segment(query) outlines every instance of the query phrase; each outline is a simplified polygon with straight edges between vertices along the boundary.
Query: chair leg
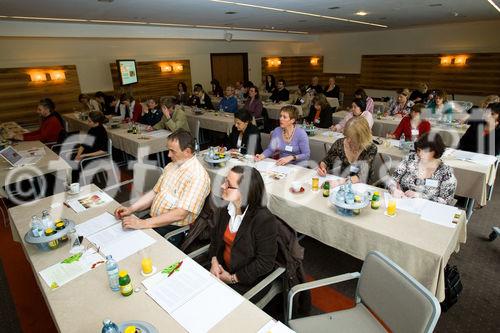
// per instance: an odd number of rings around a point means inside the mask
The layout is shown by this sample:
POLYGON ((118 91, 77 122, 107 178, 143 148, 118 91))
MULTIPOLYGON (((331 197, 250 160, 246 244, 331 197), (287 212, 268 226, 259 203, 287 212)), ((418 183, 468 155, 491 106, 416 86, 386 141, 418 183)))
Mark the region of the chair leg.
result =
POLYGON ((466 211, 467 222, 468 221, 469 221, 471 217, 474 210, 475 200, 476 199, 471 198, 467 198, 466 203, 466 207, 465 205, 466 211))

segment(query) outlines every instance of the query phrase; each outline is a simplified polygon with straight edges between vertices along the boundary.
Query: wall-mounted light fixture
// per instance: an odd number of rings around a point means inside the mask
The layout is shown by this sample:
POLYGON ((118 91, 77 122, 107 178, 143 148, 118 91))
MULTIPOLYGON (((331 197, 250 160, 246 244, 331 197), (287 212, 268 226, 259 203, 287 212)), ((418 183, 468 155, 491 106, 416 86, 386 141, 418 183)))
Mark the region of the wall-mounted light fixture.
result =
POLYGON ((467 55, 457 55, 455 56, 444 56, 440 58, 440 64, 444 66, 452 66, 450 65, 458 66, 462 66, 466 65, 466 64, 468 57, 467 55))
POLYGON ((181 64, 174 64, 173 67, 174 71, 177 72, 182 72, 183 70, 183 65, 181 64))
POLYGON ((29 71, 30 79, 33 82, 40 82, 47 81, 47 77, 45 72, 37 71, 31 71, 30 73, 29 71))
POLYGON ((268 67, 279 67, 281 64, 281 59, 279 58, 269 58, 268 60, 267 58, 268 67))
POLYGON ((319 64, 319 62, 320 58, 316 57, 312 57, 310 60, 310 64, 314 66, 320 65, 319 64))
POLYGON ((52 71, 49 73, 51 81, 61 81, 66 79, 64 71, 52 71))
POLYGON ((172 70, 173 70, 171 65, 163 64, 160 65, 161 71, 162 72, 172 72, 172 70))

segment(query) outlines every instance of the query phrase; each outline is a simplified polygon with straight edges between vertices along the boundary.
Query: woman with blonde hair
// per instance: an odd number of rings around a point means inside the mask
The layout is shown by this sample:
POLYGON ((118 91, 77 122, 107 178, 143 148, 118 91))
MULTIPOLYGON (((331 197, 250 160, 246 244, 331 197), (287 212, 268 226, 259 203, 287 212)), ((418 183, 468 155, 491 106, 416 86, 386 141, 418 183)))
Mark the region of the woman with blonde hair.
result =
POLYGON ((372 141, 372 137, 371 130, 367 121, 364 117, 352 118, 348 121, 344 130, 344 137, 334 142, 327 155, 319 164, 317 171, 319 176, 324 176, 328 173, 332 173, 345 178, 331 183, 333 187, 344 184, 349 176, 353 184, 358 182, 367 183, 373 174, 373 161, 377 153, 377 147, 372 141))
POLYGON ((417 103, 426 103, 429 96, 428 86, 427 84, 423 82, 419 82, 417 86, 417 89, 412 92, 409 98, 409 100, 414 102, 417 103))
POLYGON ((401 117, 403 117, 409 114, 412 106, 416 103, 409 100, 410 93, 409 89, 405 88, 397 91, 397 98, 389 105, 389 109, 386 115, 401 117))
POLYGON ((481 102, 480 107, 482 109, 486 109, 488 106, 489 105, 493 103, 497 103, 500 102, 500 97, 497 95, 489 95, 481 102))
POLYGON ((255 158, 258 161, 271 157, 277 159, 277 165, 283 165, 291 163, 294 164, 301 161, 308 160, 310 156, 309 140, 304 129, 296 125, 298 117, 297 109, 292 105, 288 105, 281 108, 280 113, 280 126, 272 131, 269 145, 265 151, 261 154, 257 154, 255 158))

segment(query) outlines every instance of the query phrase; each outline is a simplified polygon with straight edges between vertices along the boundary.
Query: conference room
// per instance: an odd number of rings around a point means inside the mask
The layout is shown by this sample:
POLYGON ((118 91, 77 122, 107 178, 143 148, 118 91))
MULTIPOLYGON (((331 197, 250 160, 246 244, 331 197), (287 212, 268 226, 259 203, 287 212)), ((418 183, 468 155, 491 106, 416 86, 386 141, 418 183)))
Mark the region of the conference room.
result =
POLYGON ((500 324, 499 197, 496 179, 500 153, 500 42, 495 33, 500 29, 500 0, 359 1, 321 0, 307 1, 207 0, 165 1, 99 0, 64 2, 60 0, 3 0, 0 9, 0 315, 1 332, 91 332, 116 333, 155 332, 495 332, 500 324))

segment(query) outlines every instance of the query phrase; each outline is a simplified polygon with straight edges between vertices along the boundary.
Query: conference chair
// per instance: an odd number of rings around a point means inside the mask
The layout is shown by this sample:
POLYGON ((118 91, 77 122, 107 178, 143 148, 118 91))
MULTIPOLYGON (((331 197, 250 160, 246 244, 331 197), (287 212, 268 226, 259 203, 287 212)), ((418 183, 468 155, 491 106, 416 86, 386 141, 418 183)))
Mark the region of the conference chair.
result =
POLYGON ((113 160, 112 153, 113 148, 111 139, 108 139, 108 145, 106 153, 98 156, 91 157, 87 157, 80 160, 79 165, 81 172, 83 185, 87 185, 88 181, 92 181, 94 174, 100 181, 103 176, 102 182, 106 184, 106 177, 104 177, 104 173, 108 173, 109 170, 113 178, 115 184, 120 182, 120 180, 113 160))
POLYGON ((489 236, 489 240, 491 241, 495 240, 498 236, 499 234, 500 236, 500 227, 495 227, 491 228, 493 229, 489 236))
POLYGON ((349 273, 305 283, 292 287, 288 294, 287 311, 287 320, 289 327, 298 333, 303 332, 313 332, 317 333, 336 332, 387 332, 387 327, 391 332, 420 333, 428 333, 433 332, 441 312, 440 305, 437 299, 424 287, 404 270, 380 252, 372 251, 366 257, 361 272, 349 273), (356 291, 356 306, 350 309, 296 319, 292 319, 292 309, 293 299, 297 293, 350 280, 359 279, 356 291))

